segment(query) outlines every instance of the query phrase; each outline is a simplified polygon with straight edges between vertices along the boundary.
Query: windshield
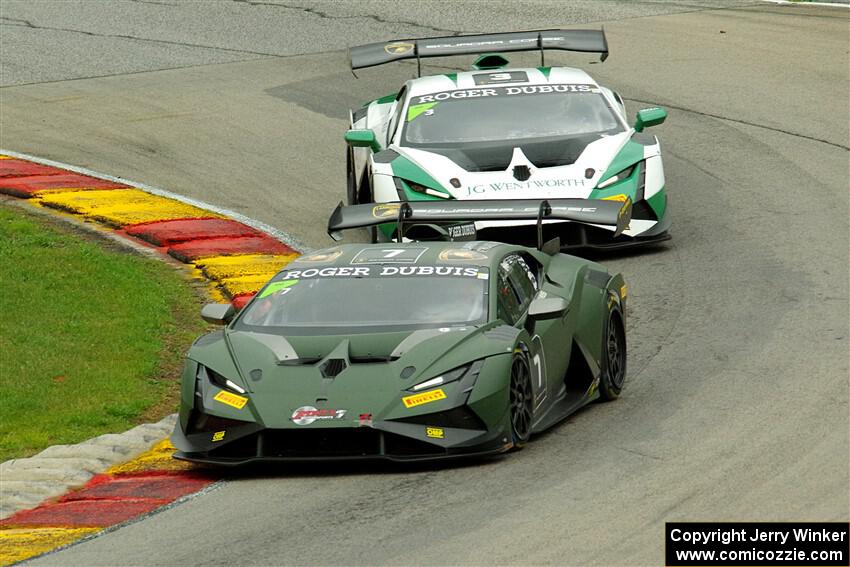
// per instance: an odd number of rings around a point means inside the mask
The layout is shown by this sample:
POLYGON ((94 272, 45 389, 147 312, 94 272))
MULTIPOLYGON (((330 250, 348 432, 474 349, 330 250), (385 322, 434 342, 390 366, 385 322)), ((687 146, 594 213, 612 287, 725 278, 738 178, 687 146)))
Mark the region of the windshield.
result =
POLYGON ((277 275, 246 308, 237 322, 236 328, 249 329, 258 327, 305 328, 332 327, 363 328, 385 327, 389 330, 480 323, 486 319, 488 272, 486 268, 463 266, 434 266, 373 265, 369 266, 341 266, 286 270, 277 275))
POLYGON ((534 85, 521 87, 476 88, 442 92, 412 97, 407 111, 402 145, 411 146, 485 142, 573 136, 587 134, 615 134, 625 130, 598 87, 591 85, 534 85))

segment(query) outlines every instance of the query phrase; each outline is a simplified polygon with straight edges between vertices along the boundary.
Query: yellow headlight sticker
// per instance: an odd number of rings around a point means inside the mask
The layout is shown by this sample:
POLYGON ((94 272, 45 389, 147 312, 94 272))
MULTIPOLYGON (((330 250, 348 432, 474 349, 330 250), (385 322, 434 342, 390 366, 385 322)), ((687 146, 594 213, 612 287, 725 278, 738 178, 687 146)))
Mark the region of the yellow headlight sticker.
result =
POLYGON ((214 400, 237 409, 242 409, 246 405, 248 398, 222 390, 214 396, 214 400))
POLYGON ((628 196, 624 194, 616 194, 618 195, 614 195, 602 198, 602 200, 625 202, 628 198, 628 196))
POLYGON ((623 300, 627 297, 628 289, 628 285, 624 283, 620 288, 620 296, 623 300))
POLYGON ((226 431, 219 431, 212 434, 212 442, 216 442, 221 441, 224 439, 226 431))
POLYGON ((444 439, 445 436, 443 428, 431 427, 426 427, 426 436, 430 438, 444 439))
POLYGON ((429 403, 440 400, 445 399, 447 396, 442 389, 438 389, 422 393, 404 397, 403 396, 402 400, 406 408, 410 408, 429 403))

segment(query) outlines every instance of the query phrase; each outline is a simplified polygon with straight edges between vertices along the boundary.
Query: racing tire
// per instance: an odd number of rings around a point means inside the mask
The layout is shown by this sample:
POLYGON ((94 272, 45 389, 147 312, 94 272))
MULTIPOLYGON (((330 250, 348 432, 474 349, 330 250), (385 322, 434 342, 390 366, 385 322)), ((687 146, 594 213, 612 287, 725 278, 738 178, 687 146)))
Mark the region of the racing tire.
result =
POLYGON ((610 401, 619 397, 624 385, 627 366, 627 347, 625 330, 622 317, 618 309, 615 308, 609 311, 604 331, 600 379, 598 387, 601 401, 610 401))
POLYGON ((533 394, 531 382, 531 371, 526 352, 519 351, 514 354, 511 364, 509 392, 509 402, 511 435, 514 449, 521 449, 531 437, 533 421, 533 394))

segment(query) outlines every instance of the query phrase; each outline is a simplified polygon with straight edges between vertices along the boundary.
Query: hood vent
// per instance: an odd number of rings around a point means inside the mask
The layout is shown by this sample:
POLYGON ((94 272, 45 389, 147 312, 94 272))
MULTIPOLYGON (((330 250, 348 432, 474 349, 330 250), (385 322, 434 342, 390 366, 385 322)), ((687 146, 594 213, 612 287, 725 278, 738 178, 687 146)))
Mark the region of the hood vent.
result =
POLYGON ((319 368, 321 373, 324 378, 334 378, 346 369, 347 365, 346 360, 337 358, 338 359, 327 359, 319 368))

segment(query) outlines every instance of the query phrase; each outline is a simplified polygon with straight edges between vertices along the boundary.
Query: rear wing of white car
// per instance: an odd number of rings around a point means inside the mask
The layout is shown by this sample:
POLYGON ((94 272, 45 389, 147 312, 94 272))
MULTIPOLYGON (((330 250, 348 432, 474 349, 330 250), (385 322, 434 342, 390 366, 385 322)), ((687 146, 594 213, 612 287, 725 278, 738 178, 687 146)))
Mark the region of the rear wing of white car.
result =
POLYGON ((352 71, 360 69, 408 59, 416 59, 418 64, 421 58, 488 53, 493 52, 540 51, 542 62, 545 49, 580 52, 600 53, 602 62, 608 57, 608 45, 604 30, 541 30, 537 31, 515 32, 399 40, 362 45, 350 48, 350 63, 352 71))

